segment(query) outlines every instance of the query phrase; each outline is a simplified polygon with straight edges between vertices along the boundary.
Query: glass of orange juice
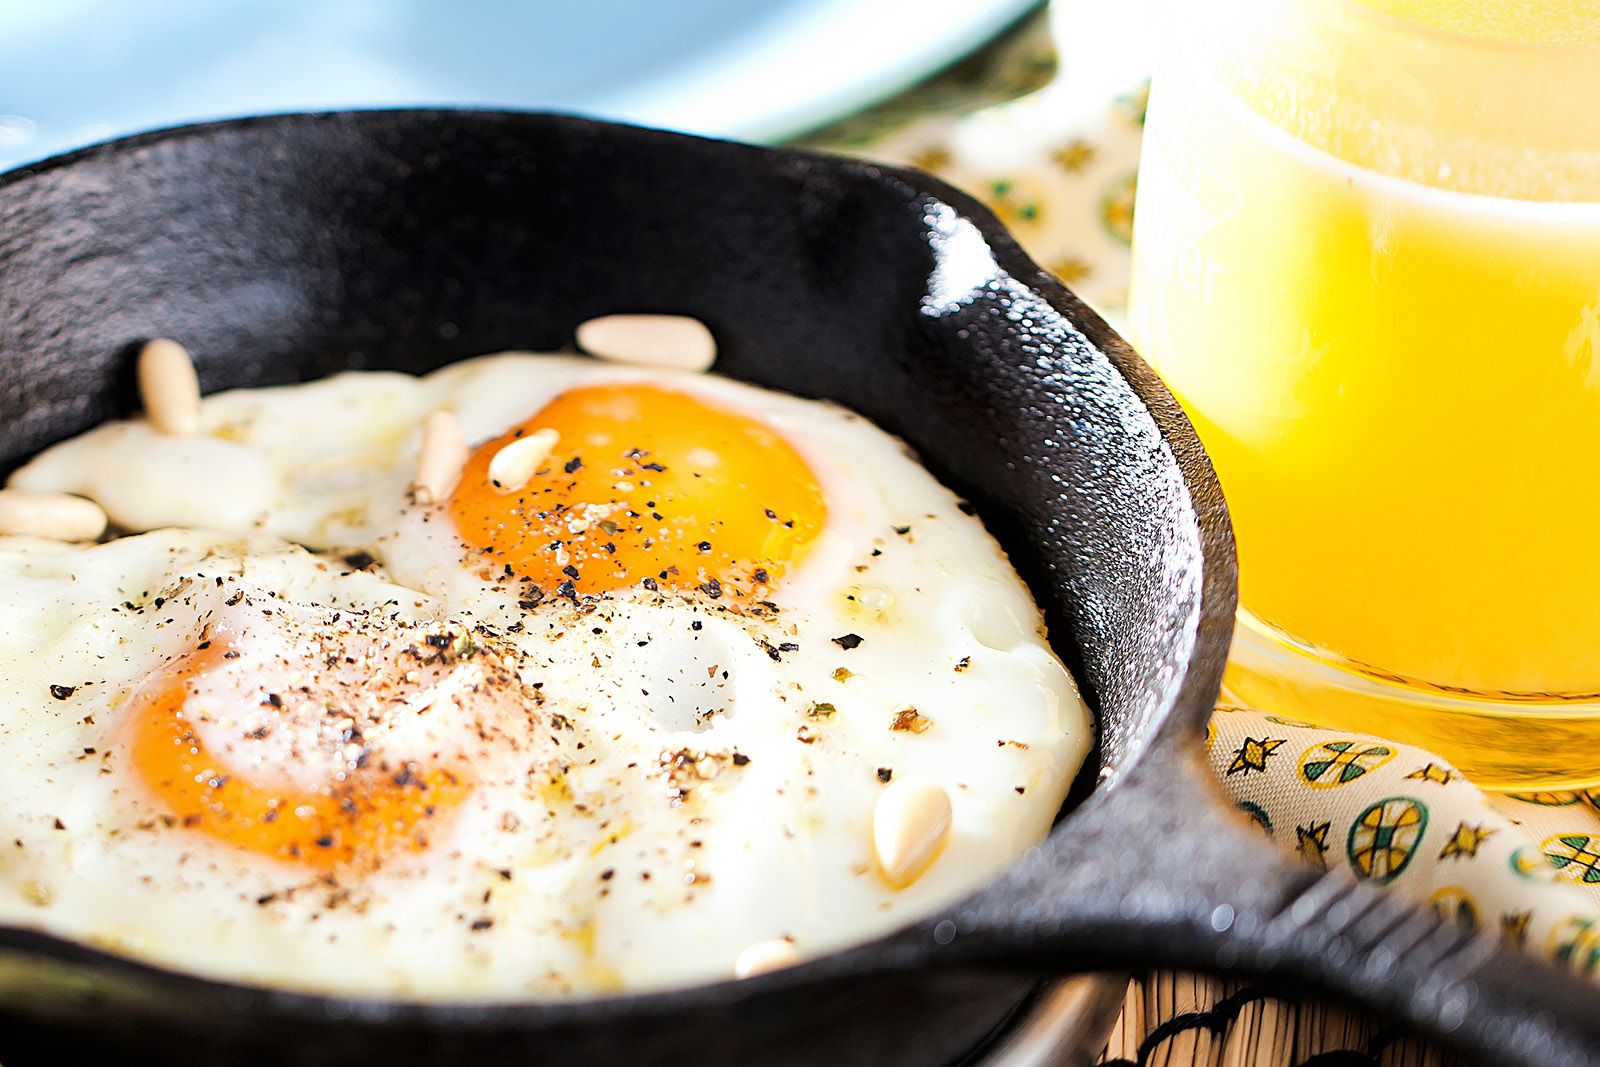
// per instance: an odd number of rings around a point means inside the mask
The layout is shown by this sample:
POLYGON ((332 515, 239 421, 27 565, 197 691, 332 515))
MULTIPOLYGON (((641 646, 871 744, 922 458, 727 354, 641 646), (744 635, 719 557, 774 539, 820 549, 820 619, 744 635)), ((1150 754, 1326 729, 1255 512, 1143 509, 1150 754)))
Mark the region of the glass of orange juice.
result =
POLYGON ((1488 787, 1534 790, 1600 785, 1600 0, 1215 0, 1180 4, 1153 87, 1138 189, 1130 315, 1133 339, 1187 409, 1214 461, 1232 511, 1239 544, 1242 606, 1227 687, 1240 701, 1293 717, 1427 746, 1488 787))

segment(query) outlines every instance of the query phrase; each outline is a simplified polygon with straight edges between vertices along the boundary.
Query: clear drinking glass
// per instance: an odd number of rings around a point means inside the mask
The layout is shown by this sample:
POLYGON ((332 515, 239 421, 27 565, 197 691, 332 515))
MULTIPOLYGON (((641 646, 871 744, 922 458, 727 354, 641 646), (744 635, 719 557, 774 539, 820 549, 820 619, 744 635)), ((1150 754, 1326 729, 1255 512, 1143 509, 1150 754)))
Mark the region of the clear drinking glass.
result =
POLYGON ((1227 493, 1239 540, 1242 606, 1228 688, 1242 701, 1282 714, 1430 746, 1488 786, 1539 790, 1600 783, 1600 0, 1215 0, 1178 5, 1150 100, 1135 222, 1132 336, 1192 416, 1227 493))

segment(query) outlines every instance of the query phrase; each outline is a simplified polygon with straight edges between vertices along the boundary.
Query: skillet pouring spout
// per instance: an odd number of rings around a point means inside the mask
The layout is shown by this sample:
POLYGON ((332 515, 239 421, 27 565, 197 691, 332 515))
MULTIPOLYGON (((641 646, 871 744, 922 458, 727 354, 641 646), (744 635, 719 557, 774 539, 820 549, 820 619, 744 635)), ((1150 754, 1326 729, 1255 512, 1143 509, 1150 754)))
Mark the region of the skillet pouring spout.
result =
POLYGON ((468 1004, 342 999, 239 986, 165 971, 24 929, 0 929, 0 1061, 11 1067, 94 1055, 131 1063, 341 1064, 375 1057, 394 1064, 865 1064, 906 1067, 954 1064, 1006 1019, 1043 974, 1078 967, 1216 966, 1287 977, 1394 1014, 1500 1063, 1568 1063, 1594 1049, 1595 998, 1576 982, 1455 938, 1371 892, 1296 868, 1236 820, 1200 766, 1203 724, 1217 695, 1236 602, 1232 531, 1211 467, 1174 400, 1112 330, 1022 253, 993 215, 927 176, 800 152, 767 150, 556 116, 478 111, 392 111, 278 116, 143 134, 0 177, 0 470, 133 407, 130 352, 149 337, 179 337, 194 355, 205 391, 307 380, 354 367, 420 372, 487 351, 570 347, 580 322, 621 311, 695 316, 716 335, 719 373, 779 390, 840 401, 908 441, 934 474, 973 503, 1043 607, 1053 642, 1096 711, 1100 752, 1047 841, 977 895, 886 939, 745 982, 568 1003, 468 1004))

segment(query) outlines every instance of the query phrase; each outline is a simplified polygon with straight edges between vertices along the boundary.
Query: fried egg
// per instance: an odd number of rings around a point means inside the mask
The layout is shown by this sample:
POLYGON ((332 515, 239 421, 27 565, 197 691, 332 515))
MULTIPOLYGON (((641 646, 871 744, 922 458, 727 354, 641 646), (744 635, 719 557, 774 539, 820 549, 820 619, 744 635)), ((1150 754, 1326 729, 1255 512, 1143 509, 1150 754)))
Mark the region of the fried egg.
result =
POLYGON ((358 371, 303 385, 231 391, 204 399, 197 434, 167 435, 142 419, 107 424, 46 451, 11 476, 13 488, 81 494, 101 504, 123 536, 91 546, 0 536, 0 744, 15 772, 0 780, 0 919, 201 974, 299 989, 437 999, 579 997, 716 980, 757 969, 749 960, 816 956, 888 931, 978 888, 1044 837, 1092 740, 1089 713, 1048 642, 1035 604, 984 527, 892 437, 847 410, 701 374, 614 366, 569 357, 509 354, 466 361, 423 377, 358 371), (469 447, 443 492, 414 489, 426 425, 448 411, 469 447), (495 458, 517 443, 531 460, 510 484, 495 458))

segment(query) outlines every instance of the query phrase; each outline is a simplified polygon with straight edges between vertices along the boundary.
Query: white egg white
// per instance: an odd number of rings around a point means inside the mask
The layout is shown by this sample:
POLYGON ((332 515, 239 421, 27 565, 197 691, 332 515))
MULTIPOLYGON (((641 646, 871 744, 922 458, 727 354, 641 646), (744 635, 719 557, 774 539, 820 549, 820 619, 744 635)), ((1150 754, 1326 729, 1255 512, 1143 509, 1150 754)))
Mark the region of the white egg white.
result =
MULTIPOLYGON (((730 978, 739 952, 762 939, 790 937, 803 956, 823 953, 885 932, 977 888, 1043 838, 1091 744, 1091 719, 1069 675, 1047 644, 1037 608, 991 537, 891 436, 845 410, 704 375, 612 366, 567 357, 509 354, 466 361, 421 378, 365 371, 298 386, 234 391, 205 398, 199 436, 164 437, 139 420, 109 424, 48 450, 13 475, 12 486, 89 495, 126 531, 152 531, 88 547, 0 537, 0 746, 11 769, 0 785, 0 899, 0 922, 41 928, 198 973, 297 988, 433 998, 584 996, 730 978), (424 418, 438 408, 454 412, 473 443, 501 434, 568 387, 599 381, 661 381, 769 423, 808 461, 828 501, 828 523, 814 548, 772 593, 776 610, 752 615, 698 595, 641 590, 519 608, 515 585, 486 580, 443 512, 407 501, 424 418), (476 769, 471 796, 429 836, 427 849, 328 877, 152 818, 152 798, 125 757, 129 696, 192 647, 209 621, 279 653, 361 630, 398 642, 423 626, 466 635, 516 681, 484 687, 451 666, 455 697, 434 701, 423 735, 402 709, 379 716, 390 755, 455 748, 476 769), (871 814, 886 781, 911 778, 943 785, 954 807, 951 836, 924 875, 894 889, 874 863, 871 814)), ((265 680, 238 672, 218 690, 217 706, 265 680)), ((272 776, 270 748, 238 748, 256 775, 272 776)), ((431 694, 434 676, 403 683, 431 694)))

